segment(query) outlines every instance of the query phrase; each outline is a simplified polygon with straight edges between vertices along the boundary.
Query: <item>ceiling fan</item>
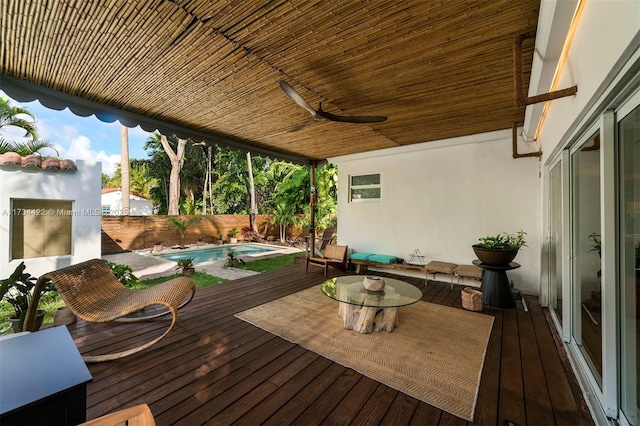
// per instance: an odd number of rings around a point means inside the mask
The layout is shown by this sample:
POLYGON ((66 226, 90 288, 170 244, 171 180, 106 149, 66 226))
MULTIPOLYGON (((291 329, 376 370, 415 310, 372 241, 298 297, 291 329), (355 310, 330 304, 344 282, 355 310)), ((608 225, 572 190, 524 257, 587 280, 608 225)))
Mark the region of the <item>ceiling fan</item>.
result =
POLYGON ((331 121, 353 123, 376 123, 385 121, 388 118, 384 116, 340 116, 332 114, 322 110, 322 102, 319 103, 318 110, 314 110, 295 90, 294 88, 284 81, 280 79, 279 84, 281 88, 294 102, 308 111, 312 117, 309 121, 293 128, 289 131, 291 132, 300 130, 315 122, 327 121, 331 121))

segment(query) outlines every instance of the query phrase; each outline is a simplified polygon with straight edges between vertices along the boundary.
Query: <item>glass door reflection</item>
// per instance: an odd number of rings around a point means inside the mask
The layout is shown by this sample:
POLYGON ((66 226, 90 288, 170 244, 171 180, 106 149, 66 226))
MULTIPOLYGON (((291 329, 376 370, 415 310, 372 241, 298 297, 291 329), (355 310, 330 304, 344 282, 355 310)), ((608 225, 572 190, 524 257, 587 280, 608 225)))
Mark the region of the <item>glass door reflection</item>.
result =
POLYGON ((600 137, 598 133, 588 139, 572 156, 571 164, 572 168, 572 243, 573 273, 572 284, 574 303, 572 337, 579 346, 583 356, 599 386, 602 387, 602 326, 600 297, 601 293, 600 242, 601 231, 600 162, 600 137))

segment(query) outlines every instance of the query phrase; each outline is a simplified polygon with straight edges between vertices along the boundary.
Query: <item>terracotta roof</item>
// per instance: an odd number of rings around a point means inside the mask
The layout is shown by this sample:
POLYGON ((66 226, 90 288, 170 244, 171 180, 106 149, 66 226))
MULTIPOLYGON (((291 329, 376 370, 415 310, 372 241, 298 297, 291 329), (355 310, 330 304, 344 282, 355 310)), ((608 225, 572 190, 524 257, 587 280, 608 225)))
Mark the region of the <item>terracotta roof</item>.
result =
POLYGON ((22 156, 15 152, 8 152, 0 155, 0 166, 6 165, 10 165, 22 167, 29 167, 50 170, 77 171, 77 167, 74 161, 69 159, 63 159, 61 160, 54 157, 42 157, 36 154, 22 156))

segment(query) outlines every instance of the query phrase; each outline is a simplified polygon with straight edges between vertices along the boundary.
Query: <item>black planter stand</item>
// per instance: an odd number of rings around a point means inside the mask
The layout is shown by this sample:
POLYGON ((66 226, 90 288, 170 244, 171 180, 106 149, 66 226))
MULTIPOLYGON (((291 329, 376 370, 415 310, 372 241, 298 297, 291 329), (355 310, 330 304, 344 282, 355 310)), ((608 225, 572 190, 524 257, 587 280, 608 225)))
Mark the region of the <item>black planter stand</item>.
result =
POLYGON ((521 265, 515 262, 503 265, 488 265, 483 263, 479 260, 474 260, 473 264, 485 269, 482 280, 481 289, 483 296, 483 304, 493 307, 506 308, 512 308, 516 306, 515 298, 511 289, 507 275, 507 271, 519 268, 521 265))

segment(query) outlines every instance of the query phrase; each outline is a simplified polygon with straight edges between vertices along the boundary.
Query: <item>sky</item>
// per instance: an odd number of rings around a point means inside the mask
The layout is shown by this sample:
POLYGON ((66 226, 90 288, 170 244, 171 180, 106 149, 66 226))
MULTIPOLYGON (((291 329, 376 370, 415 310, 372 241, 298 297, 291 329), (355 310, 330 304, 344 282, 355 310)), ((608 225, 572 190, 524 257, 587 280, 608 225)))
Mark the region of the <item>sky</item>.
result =
MULTIPOLYGON (((35 117, 35 124, 39 137, 55 145, 59 155, 50 150, 42 150, 42 155, 58 156, 62 158, 76 160, 85 160, 102 163, 102 172, 111 176, 120 160, 120 123, 117 121, 113 123, 103 123, 94 116, 85 117, 77 116, 67 108, 61 111, 57 111, 43 106, 37 101, 20 103, 15 101, 0 90, 0 96, 10 99, 10 104, 23 107, 31 112, 35 117)), ((146 159, 147 155, 143 148, 145 140, 151 135, 139 127, 129 129, 129 158, 146 159)), ((0 129, 0 136, 9 141, 24 141, 24 131, 18 128, 4 127, 0 129)))

